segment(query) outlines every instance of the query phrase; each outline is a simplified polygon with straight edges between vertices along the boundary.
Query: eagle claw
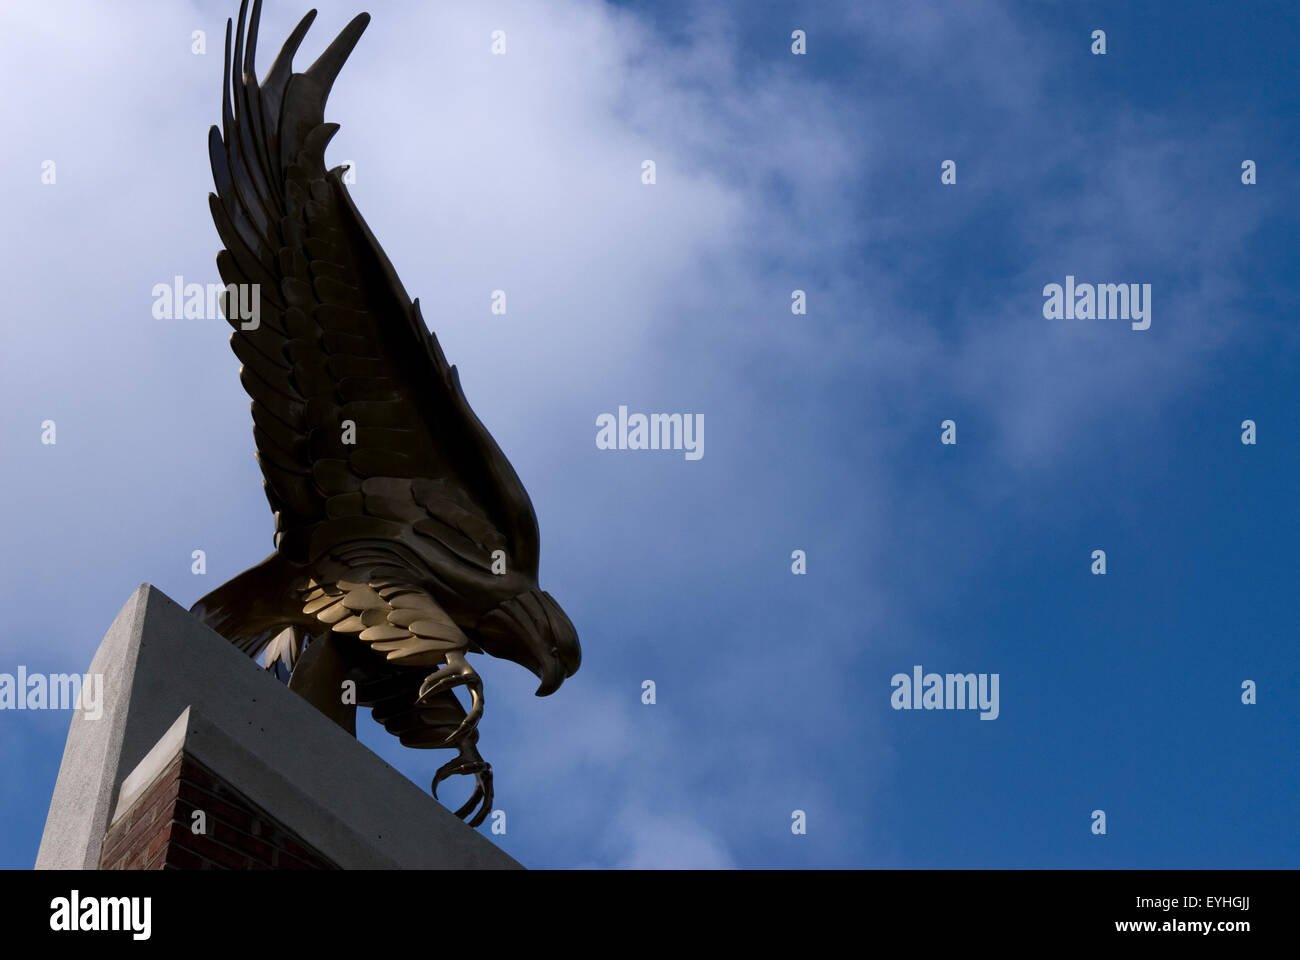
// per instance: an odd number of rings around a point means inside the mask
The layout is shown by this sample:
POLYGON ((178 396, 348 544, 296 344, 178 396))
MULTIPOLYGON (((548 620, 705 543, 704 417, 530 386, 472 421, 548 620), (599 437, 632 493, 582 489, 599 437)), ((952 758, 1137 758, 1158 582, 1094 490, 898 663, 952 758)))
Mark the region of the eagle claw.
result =
POLYGON ((448 747, 457 745, 475 731, 483 712, 484 703, 481 678, 465 659, 464 655, 458 651, 446 653, 446 665, 425 678, 419 689, 415 707, 428 707, 438 695, 458 685, 463 685, 469 689, 471 697, 471 708, 456 730, 444 739, 441 746, 448 747))
POLYGON ((445 764, 437 771, 431 785, 431 792, 436 799, 438 784, 454 775, 473 775, 476 781, 475 790, 467 802, 455 811, 455 816, 463 820, 478 806, 478 813, 467 822, 470 827, 477 827, 486 819, 494 799, 491 765, 481 757, 472 743, 464 743, 460 745, 461 755, 445 764))

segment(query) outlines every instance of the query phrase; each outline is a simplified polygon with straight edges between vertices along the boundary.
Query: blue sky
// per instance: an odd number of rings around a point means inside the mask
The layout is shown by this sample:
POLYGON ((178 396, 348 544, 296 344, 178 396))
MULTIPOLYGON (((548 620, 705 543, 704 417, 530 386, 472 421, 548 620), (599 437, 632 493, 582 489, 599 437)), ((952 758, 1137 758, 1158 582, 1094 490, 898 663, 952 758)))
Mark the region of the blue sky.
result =
MULTIPOLYGON (((1295 609, 1300 423, 1297 411, 1297 12, 1293 4, 871 3, 561 3, 384 3, 335 86, 326 118, 342 125, 328 159, 357 165, 352 194, 533 497, 542 530, 542 583, 569 611, 584 645, 583 669, 547 700, 513 663, 479 663, 489 705, 480 731, 509 827, 498 843, 528 866, 877 867, 1294 867, 1300 864, 1300 676, 1295 609), (618 408, 704 415, 705 455, 596 449, 594 418, 618 408), (1000 675, 1000 712, 891 710, 891 676, 929 670, 1000 675), (1152 324, 1043 318, 1044 285, 1078 281, 1152 284, 1152 324), (507 316, 489 313, 491 290, 508 291, 507 316), (791 315, 792 290, 807 291, 808 315, 791 315), (807 55, 791 55, 793 29, 807 30, 807 55), (1090 54, 1092 30, 1106 30, 1107 55, 1090 54), (807 551, 807 575, 791 575, 792 550, 807 551), (1090 574, 1092 550, 1106 550, 1107 575, 1090 574), (507 55, 489 54, 496 29, 507 31, 507 55), (945 419, 957 422, 957 445, 939 443, 945 419), (1257 422, 1258 443, 1241 444, 1242 420, 1257 422), (1092 810, 1106 811, 1107 835, 1091 834, 1092 810), (940 184, 942 161, 956 161, 957 184, 940 184), (807 835, 791 834, 793 810, 807 812, 807 835), (656 160, 657 183, 641 184, 642 160, 656 160), (1241 704, 1242 681, 1257 683, 1258 703, 1241 704), (657 703, 641 704, 642 681, 656 681, 657 703), (1256 161, 1258 184, 1240 182, 1245 159, 1256 161)), ((271 527, 225 323, 151 317, 154 283, 216 280, 205 131, 220 116, 220 35, 236 4, 55 1, 0 10, 0 129, 0 257, 8 295, 0 369, 0 423, 6 455, 0 671, 82 671, 131 590, 148 580, 185 606, 269 552, 271 527), (191 550, 206 550, 208 575, 191 575, 191 550), (39 442, 44 419, 57 421, 57 445, 39 442), (190 53, 195 29, 207 30, 208 54, 190 53)), ((70 718, 65 712, 0 712, 0 867, 33 863, 70 718)), ((372 724, 362 739, 423 786, 445 754, 404 750, 372 724)), ((270 0, 263 20, 263 68, 306 6, 270 0)), ((330 0, 304 43, 303 66, 361 7, 330 0)))

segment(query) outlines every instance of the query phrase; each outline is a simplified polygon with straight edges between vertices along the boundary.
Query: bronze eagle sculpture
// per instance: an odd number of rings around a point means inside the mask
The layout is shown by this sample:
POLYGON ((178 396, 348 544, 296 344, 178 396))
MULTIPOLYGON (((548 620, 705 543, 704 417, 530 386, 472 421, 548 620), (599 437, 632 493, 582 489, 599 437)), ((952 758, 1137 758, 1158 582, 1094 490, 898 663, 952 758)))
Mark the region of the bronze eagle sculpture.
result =
POLYGON ((491 810, 492 771, 477 750, 483 687, 466 654, 484 653, 521 664, 539 677, 538 696, 551 694, 580 667, 580 648, 574 626, 555 600, 538 586, 539 533, 532 503, 510 463, 469 406, 457 374, 348 195, 341 167, 326 170, 323 152, 339 126, 324 122, 324 107, 335 78, 369 22, 369 14, 358 15, 306 71, 293 73, 292 59, 317 13, 313 10, 298 24, 259 85, 254 62, 262 0, 255 0, 245 34, 248 0, 242 2, 232 47, 232 22, 227 22, 221 127, 210 130, 209 153, 217 193, 209 195, 212 218, 225 248, 216 259, 225 288, 222 305, 251 405, 257 456, 275 521, 274 554, 197 601, 191 611, 251 658, 266 653, 266 667, 354 736, 356 705, 372 707, 372 716, 409 747, 457 749, 458 756, 438 769, 430 789, 456 773, 475 777, 474 794, 455 814, 477 827, 491 810), (249 288, 258 291, 256 318, 241 317, 232 299, 249 288), (452 690, 459 685, 471 695, 468 712, 452 690))

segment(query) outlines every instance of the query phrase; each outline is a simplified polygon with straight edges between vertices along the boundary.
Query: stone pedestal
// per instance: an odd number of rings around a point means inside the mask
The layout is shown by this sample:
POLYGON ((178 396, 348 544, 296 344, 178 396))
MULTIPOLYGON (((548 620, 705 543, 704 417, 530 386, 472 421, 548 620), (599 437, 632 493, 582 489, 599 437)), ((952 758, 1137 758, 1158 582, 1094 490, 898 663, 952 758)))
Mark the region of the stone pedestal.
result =
POLYGON ((517 868, 521 866, 405 777, 153 587, 143 584, 120 612, 92 661, 90 673, 104 676, 101 716, 75 710, 36 864, 37 868, 345 869, 354 868, 517 868))

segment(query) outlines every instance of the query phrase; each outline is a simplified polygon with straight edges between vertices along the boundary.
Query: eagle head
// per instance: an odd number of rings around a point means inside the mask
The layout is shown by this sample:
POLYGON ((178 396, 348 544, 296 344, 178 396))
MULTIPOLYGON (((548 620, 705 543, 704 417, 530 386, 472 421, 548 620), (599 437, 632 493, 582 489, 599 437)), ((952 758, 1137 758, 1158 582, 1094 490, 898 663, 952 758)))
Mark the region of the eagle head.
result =
POLYGON ((480 618, 473 632, 482 650, 492 656, 511 660, 527 668, 542 680, 535 695, 546 696, 558 689, 565 678, 573 675, 580 665, 581 653, 576 630, 567 615, 549 593, 539 589, 529 589, 502 602, 480 618))

